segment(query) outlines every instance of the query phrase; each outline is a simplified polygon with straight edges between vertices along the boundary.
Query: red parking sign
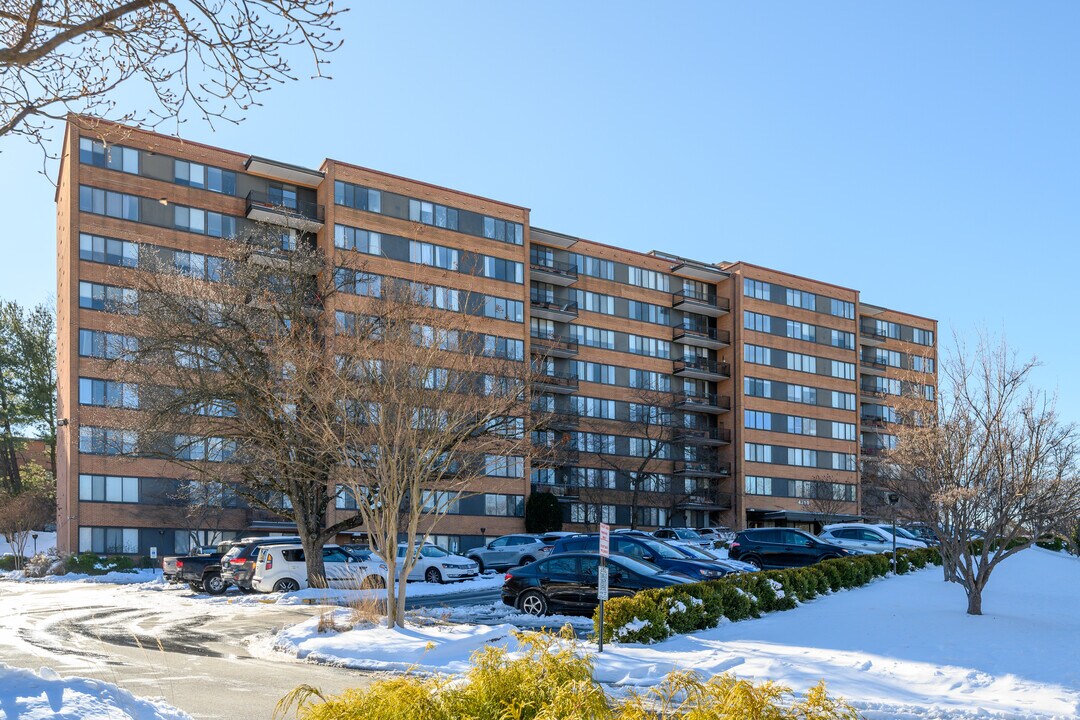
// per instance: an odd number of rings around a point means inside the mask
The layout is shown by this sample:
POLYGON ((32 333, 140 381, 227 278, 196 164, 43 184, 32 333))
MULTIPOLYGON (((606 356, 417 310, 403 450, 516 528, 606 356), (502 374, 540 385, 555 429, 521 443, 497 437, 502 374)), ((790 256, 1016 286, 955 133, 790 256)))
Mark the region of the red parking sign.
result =
POLYGON ((601 557, 609 557, 609 550, 610 544, 609 540, 610 536, 610 526, 604 523, 600 523, 599 528, 599 553, 601 557))

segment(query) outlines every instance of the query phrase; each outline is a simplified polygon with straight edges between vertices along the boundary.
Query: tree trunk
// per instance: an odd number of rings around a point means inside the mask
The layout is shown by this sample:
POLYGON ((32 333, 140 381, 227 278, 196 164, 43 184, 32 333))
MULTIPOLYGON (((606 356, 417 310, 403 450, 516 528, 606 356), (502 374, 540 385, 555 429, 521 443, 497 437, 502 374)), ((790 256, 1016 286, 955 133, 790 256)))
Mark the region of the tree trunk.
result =
POLYGON ((970 588, 967 595, 968 599, 968 603, 967 614, 972 615, 982 615, 982 607, 981 588, 970 588))
POLYGON ((3 474, 3 478, 12 494, 18 494, 21 490, 21 482, 10 419, 10 411, 6 387, 2 375, 0 375, 0 415, 3 419, 2 436, 0 440, 0 470, 3 474))

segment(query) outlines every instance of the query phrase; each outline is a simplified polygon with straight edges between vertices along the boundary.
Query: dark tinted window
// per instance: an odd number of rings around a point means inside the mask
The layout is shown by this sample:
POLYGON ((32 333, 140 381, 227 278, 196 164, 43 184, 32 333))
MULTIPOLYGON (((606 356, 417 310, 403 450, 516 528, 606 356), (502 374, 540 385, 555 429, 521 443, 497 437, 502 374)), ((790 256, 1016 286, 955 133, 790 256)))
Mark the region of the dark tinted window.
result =
POLYGON ((546 574, 573 575, 577 574, 577 558, 563 558, 555 557, 544 561, 540 566, 541 572, 546 574))
POLYGON ((594 557, 580 558, 580 572, 587 578, 594 578, 598 576, 599 559, 594 557))
POLYGON ((783 530, 782 533, 783 538, 782 542, 789 544, 804 544, 812 538, 795 530, 783 530))
POLYGON ((748 538, 751 542, 772 543, 778 543, 782 542, 780 531, 771 529, 762 529, 747 534, 748 538))
POLYGON ((835 537, 841 539, 857 539, 859 531, 850 529, 843 529, 839 530, 834 530, 831 534, 835 537))
POLYGON ((573 552, 583 551, 586 542, 585 538, 580 540, 575 540, 565 541, 562 548, 564 551, 573 552))
POLYGON ((281 551, 282 558, 286 561, 291 562, 305 562, 304 553, 302 549, 287 549, 281 551))

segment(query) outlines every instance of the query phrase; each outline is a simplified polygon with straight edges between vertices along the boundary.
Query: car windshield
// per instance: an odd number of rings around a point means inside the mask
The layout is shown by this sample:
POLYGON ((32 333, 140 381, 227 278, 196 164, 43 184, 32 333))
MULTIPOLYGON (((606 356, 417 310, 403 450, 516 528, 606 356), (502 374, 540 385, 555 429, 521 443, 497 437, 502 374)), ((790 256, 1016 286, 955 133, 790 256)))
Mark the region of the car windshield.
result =
POLYGON ((421 548, 420 554, 424 557, 447 557, 450 553, 437 546, 430 545, 426 545, 421 548))
POLYGON ((239 556, 243 549, 243 546, 236 546, 231 549, 223 556, 222 561, 226 563, 233 558, 239 556))
POLYGON ((679 559, 685 557, 681 552, 673 547, 658 541, 643 540, 641 541, 650 548, 657 556, 669 559, 679 559))
MULTIPOLYGON (((899 526, 895 526, 895 534, 899 537, 901 537, 912 540, 918 540, 919 538, 914 535, 910 532, 899 526)), ((891 526, 887 528, 883 528, 887 531, 891 531, 891 526)))
POLYGON ((698 559, 710 561, 718 559, 718 557, 706 551, 690 546, 679 548, 685 555, 698 559))
POLYGON ((628 570, 646 576, 654 575, 664 571, 659 567, 650 562, 634 558, 630 558, 625 556, 620 556, 617 558, 609 558, 609 562, 628 570))
POLYGON ((681 529, 674 532, 681 539, 695 539, 701 537, 699 533, 694 530, 690 529, 681 529))

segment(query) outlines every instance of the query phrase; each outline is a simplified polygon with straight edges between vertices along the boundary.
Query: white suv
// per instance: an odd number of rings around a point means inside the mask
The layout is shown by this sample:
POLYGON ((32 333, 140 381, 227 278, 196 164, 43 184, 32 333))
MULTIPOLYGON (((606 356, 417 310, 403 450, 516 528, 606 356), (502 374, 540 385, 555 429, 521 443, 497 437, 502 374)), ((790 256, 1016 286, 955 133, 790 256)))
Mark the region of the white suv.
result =
MULTIPOLYGON (((291 592, 309 587, 307 571, 303 547, 299 544, 266 545, 259 549, 252 580, 252 588, 260 592, 291 592)), ((379 560, 359 561, 340 547, 329 545, 323 547, 323 558, 325 565, 327 583, 330 588, 354 589, 386 587, 387 566, 379 560)))
MULTIPOLYGON (((858 523, 844 523, 825 526, 819 537, 823 541, 855 551, 872 553, 891 552, 893 547, 893 536, 889 531, 877 526, 858 523)), ((923 543, 896 536, 896 547, 909 549, 927 547, 923 543)))

